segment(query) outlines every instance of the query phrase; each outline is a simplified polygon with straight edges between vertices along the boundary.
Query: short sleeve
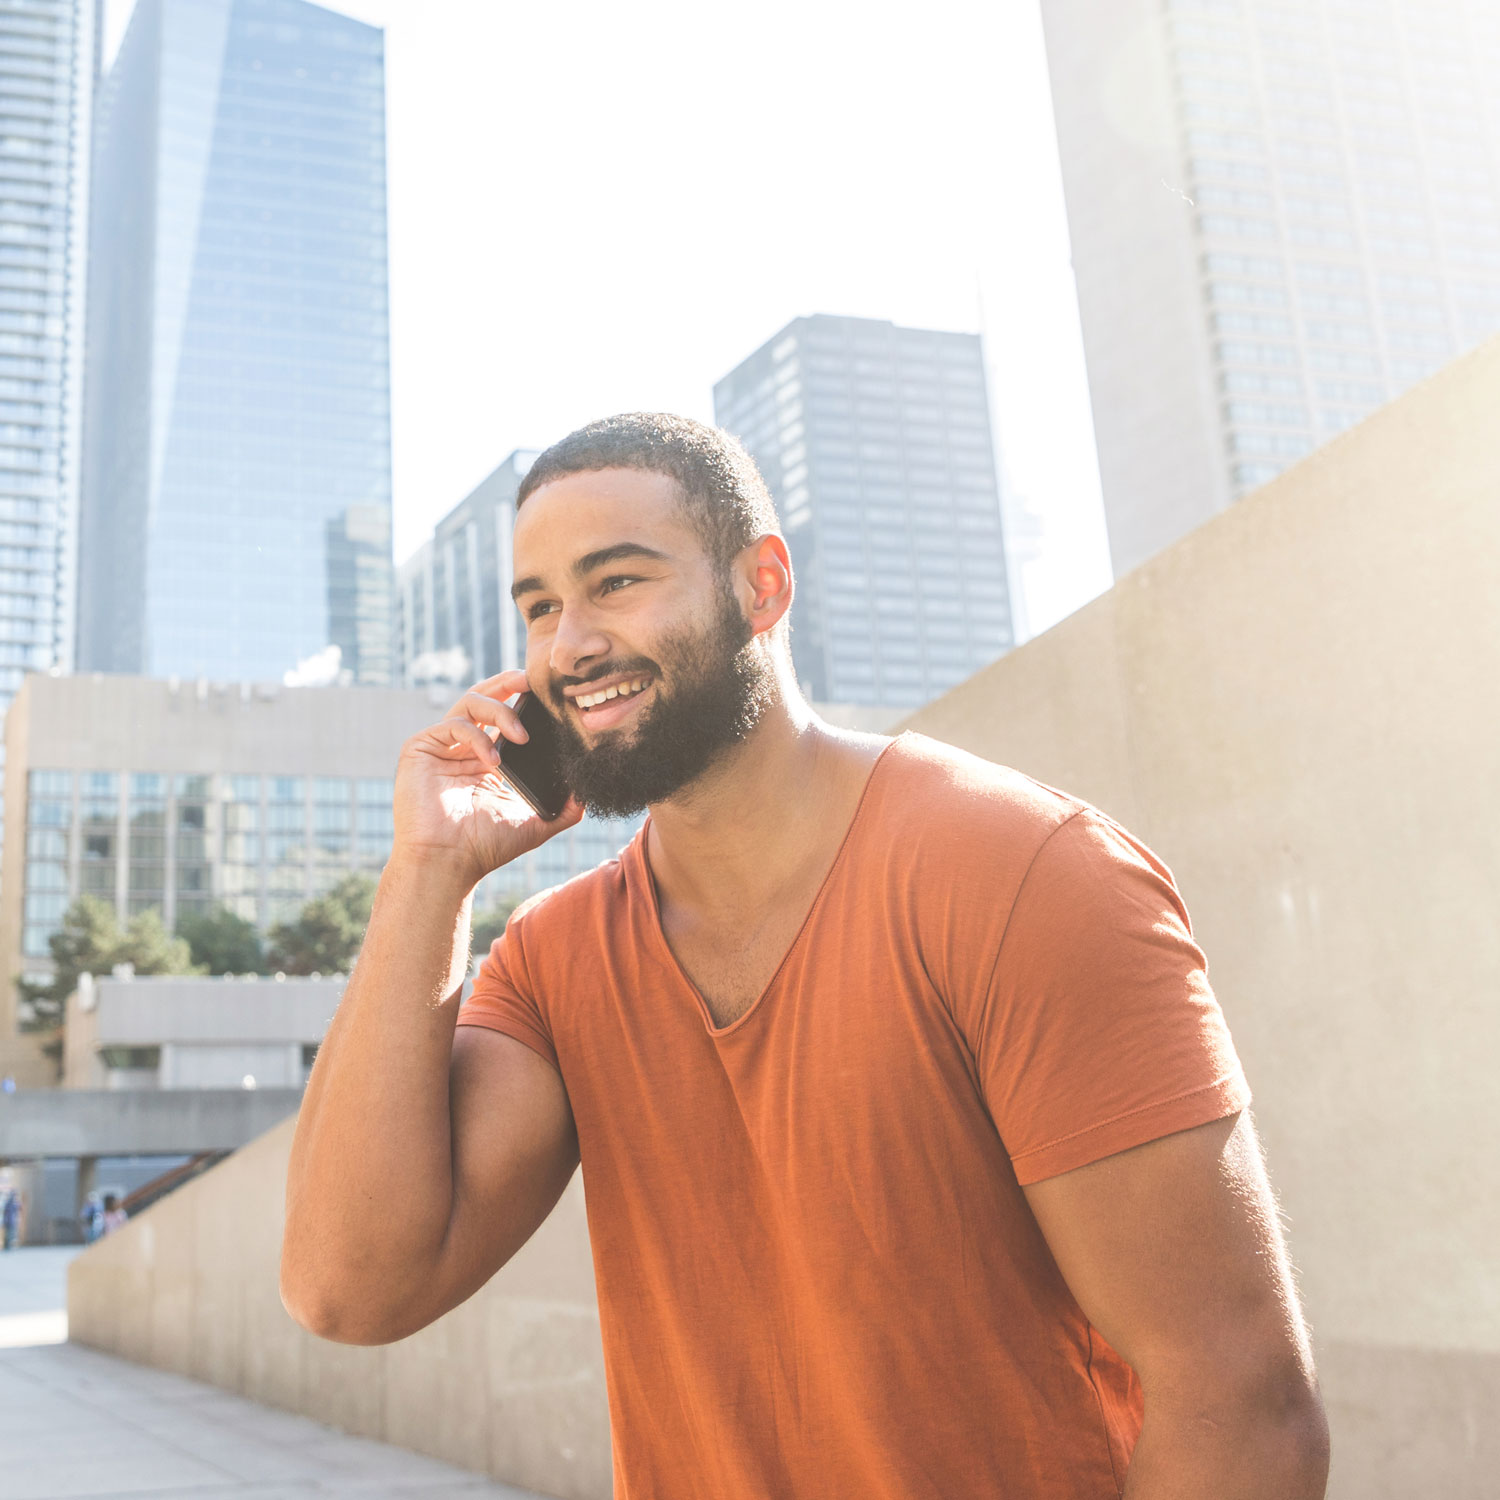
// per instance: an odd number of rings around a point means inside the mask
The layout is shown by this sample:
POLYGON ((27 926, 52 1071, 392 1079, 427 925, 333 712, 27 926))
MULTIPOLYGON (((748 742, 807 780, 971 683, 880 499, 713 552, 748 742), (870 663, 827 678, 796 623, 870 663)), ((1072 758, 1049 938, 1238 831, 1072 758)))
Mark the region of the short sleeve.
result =
POLYGON ((1035 856, 1013 903, 986 998, 976 1058, 987 1104, 1023 1187, 1180 1130, 1230 1115, 1249 1103, 1249 1091, 1171 872, 1151 852, 1101 813, 1086 807, 1055 829, 1035 856))
POLYGON ((479 970, 471 995, 461 1008, 456 1024, 479 1026, 504 1033, 526 1045, 556 1068, 560 1067, 549 1028, 533 996, 525 953, 522 919, 533 903, 528 903, 513 914, 504 932, 492 945, 479 970))

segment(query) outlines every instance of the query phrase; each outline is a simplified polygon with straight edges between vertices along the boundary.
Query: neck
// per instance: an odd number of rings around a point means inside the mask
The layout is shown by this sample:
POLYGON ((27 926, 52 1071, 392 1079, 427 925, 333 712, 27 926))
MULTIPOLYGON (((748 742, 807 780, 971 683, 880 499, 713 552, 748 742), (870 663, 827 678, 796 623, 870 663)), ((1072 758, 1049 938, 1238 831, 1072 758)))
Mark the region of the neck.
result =
POLYGON ((841 731, 825 723, 812 710, 784 670, 776 694, 753 732, 681 793, 651 808, 651 830, 647 854, 662 899, 703 908, 733 908, 763 901, 805 866, 832 858, 827 845, 841 842, 872 764, 887 741, 882 737, 841 731))

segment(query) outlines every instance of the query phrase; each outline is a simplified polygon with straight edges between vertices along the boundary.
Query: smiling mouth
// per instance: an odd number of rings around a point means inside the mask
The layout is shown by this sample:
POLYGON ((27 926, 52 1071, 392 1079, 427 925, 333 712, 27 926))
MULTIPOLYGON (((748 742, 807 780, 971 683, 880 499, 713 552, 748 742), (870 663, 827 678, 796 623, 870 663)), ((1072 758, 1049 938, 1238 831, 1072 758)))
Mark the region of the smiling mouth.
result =
POLYGON ((651 684, 652 679, 649 674, 613 684, 594 693, 577 694, 572 701, 584 717, 614 701, 635 696, 651 684))

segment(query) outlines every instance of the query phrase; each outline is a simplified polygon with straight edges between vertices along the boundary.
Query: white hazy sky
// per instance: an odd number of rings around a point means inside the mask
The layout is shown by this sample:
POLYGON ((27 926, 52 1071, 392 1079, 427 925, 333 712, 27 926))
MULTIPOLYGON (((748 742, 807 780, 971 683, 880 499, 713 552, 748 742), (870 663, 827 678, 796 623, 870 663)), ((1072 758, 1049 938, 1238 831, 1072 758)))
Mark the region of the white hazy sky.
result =
MULTIPOLYGON (((386 28, 396 557, 405 558, 455 502, 515 447, 542 447, 588 419, 623 409, 664 409, 712 419, 711 384, 794 316, 819 311, 985 333, 999 444, 1013 499, 1041 520, 1040 555, 1023 570, 1031 632, 1045 628, 1110 584, 1037 0, 927 0, 921 8, 879 0, 767 0, 727 7, 696 0, 574 0, 566 5, 516 5, 480 0, 341 0, 330 7, 386 28)), ((110 0, 109 41, 116 41, 134 0, 110 0)))

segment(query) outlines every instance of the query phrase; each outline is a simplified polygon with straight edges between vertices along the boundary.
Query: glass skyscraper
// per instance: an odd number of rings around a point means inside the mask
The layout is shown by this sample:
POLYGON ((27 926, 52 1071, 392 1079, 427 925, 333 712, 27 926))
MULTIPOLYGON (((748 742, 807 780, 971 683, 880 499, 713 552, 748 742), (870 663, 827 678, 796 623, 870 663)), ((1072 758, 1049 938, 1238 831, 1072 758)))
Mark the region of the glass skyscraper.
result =
POLYGON ((1118 576, 1500 327, 1500 9, 1485 0, 1047 0, 1042 7, 1111 551, 1118 576))
POLYGON ((389 413, 383 35, 379 30, 300 0, 140 0, 98 100, 93 179, 77 663, 83 669, 224 680, 275 680, 304 660, 338 646, 343 680, 372 685, 392 680, 389 413))
POLYGON ((467 684, 524 665, 525 627, 509 593, 513 575, 511 540, 518 488, 538 454, 520 449, 512 453, 438 523, 433 536, 401 566, 398 575, 398 659, 407 685, 439 681, 467 684))
POLYGON ((26 672, 71 666, 81 297, 82 226, 93 57, 93 6, 77 0, 0 0, 0 715, 9 704, 26 672))
POLYGON ((797 576, 791 642, 797 674, 810 698, 824 703, 914 708, 955 685, 1011 648, 1013 637, 997 473, 980 339, 974 335, 899 327, 887 321, 819 315, 797 318, 714 387, 716 422, 740 438, 759 466, 776 501, 797 576))

